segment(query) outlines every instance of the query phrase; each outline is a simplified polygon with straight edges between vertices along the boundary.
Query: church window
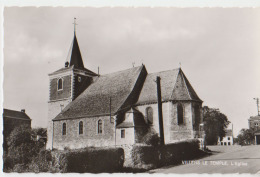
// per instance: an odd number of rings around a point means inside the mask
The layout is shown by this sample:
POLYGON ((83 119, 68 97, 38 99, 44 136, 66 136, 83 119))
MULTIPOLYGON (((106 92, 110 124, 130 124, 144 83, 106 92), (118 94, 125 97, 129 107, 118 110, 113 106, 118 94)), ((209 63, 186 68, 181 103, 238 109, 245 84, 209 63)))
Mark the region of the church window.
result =
POLYGON ((228 140, 230 140, 230 137, 228 137, 228 140))
POLYGON ((79 75, 78 80, 78 82, 81 82, 81 77, 79 75))
POLYGON ((63 88, 63 79, 61 78, 59 79, 58 80, 58 90, 62 90, 63 88))
POLYGON ((147 107, 146 110, 146 116, 148 124, 153 124, 153 109, 151 107, 147 107))
POLYGON ((79 123, 79 134, 83 134, 83 122, 81 120, 79 123))
POLYGON ((102 120, 99 120, 98 123, 98 128, 97 126, 98 130, 98 134, 102 134, 102 120))
POLYGON ((125 130, 123 128, 121 131, 121 138, 125 138, 125 130))
POLYGON ((183 110, 183 106, 180 104, 178 104, 177 109, 177 113, 178 125, 179 125, 183 124, 184 120, 183 110))
POLYGON ((62 128, 62 135, 66 135, 66 123, 63 123, 62 128))

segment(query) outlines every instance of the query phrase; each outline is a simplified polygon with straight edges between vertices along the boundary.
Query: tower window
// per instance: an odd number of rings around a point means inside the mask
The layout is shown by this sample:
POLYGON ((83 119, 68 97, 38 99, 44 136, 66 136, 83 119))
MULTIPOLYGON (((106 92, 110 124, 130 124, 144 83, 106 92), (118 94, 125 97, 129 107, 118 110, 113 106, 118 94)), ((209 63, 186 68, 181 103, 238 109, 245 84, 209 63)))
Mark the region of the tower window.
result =
POLYGON ((183 106, 180 104, 178 104, 177 109, 177 113, 178 125, 179 125, 183 124, 184 120, 183 111, 183 106))
POLYGON ((62 90, 63 88, 63 79, 61 77, 58 81, 58 87, 57 85, 58 89, 58 90, 62 90))
POLYGON ((66 135, 66 123, 63 123, 62 128, 62 135, 66 135))
POLYGON ((153 124, 153 109, 151 107, 147 107, 149 108, 146 108, 146 116, 148 123, 149 124, 153 124))
POLYGON ((98 130, 98 134, 102 134, 102 120, 99 120, 98 123, 98 128, 97 126, 98 130))
POLYGON ((79 75, 78 80, 78 82, 81 82, 81 77, 79 75))
POLYGON ((121 138, 125 138, 125 130, 123 128, 121 131, 121 138))
POLYGON ((79 134, 83 134, 83 122, 81 120, 79 123, 79 134))

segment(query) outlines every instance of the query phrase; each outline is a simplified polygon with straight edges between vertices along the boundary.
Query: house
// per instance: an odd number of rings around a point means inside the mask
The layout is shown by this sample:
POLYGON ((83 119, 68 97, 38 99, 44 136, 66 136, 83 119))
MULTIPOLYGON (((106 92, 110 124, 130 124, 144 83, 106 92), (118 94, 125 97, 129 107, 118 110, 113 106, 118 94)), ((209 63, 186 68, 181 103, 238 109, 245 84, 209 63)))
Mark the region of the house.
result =
POLYGON ((74 38, 70 49, 69 56, 64 67, 54 72, 49 74, 50 84, 49 90, 48 115, 48 136, 47 149, 63 149, 67 147, 72 149, 93 146, 97 147, 106 146, 132 145, 136 143, 142 143, 145 136, 153 132, 160 137, 162 143, 167 144, 190 139, 201 138, 199 127, 202 121, 202 101, 198 96, 183 72, 181 68, 154 73, 149 73, 144 65, 104 75, 100 75, 85 68, 83 63, 76 35, 74 32, 74 38))
POLYGON ((227 129, 226 132, 225 138, 224 136, 223 138, 220 142, 220 137, 218 140, 218 145, 227 146, 233 145, 233 133, 232 129, 227 129))
POLYGON ((259 145, 260 143, 260 115, 256 115, 258 116, 252 116, 248 119, 249 129, 252 129, 254 131, 255 143, 257 145, 259 145))
POLYGON ((17 127, 23 125, 29 128, 31 128, 31 118, 26 114, 25 109, 20 110, 22 111, 17 111, 8 109, 4 109, 3 112, 3 127, 4 145, 4 150, 6 150, 6 145, 7 139, 12 131, 17 127))

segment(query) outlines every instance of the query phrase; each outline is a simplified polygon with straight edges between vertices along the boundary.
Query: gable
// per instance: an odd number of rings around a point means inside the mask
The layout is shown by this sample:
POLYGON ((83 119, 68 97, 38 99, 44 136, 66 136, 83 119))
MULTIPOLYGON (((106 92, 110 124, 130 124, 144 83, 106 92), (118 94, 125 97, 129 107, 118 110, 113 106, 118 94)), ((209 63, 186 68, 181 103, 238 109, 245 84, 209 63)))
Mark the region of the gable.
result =
POLYGON ((172 70, 155 73, 148 74, 147 78, 146 79, 142 90, 138 100, 137 105, 157 103, 157 89, 156 78, 158 75, 161 79, 161 92, 162 102, 167 101, 186 100, 201 101, 194 90, 186 77, 180 68, 172 70))

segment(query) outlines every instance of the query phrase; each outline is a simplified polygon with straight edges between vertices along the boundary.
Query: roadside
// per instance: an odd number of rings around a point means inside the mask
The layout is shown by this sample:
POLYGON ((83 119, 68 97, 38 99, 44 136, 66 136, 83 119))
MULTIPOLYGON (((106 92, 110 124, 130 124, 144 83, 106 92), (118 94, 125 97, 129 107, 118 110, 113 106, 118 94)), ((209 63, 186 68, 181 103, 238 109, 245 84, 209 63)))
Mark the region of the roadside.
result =
POLYGON ((208 148, 211 150, 213 155, 196 160, 188 161, 183 161, 181 165, 175 166, 170 166, 162 168, 149 171, 151 173, 177 173, 181 174, 186 173, 210 173, 208 174, 215 173, 249 173, 254 174, 259 173, 260 169, 260 146, 209 146, 208 148))

